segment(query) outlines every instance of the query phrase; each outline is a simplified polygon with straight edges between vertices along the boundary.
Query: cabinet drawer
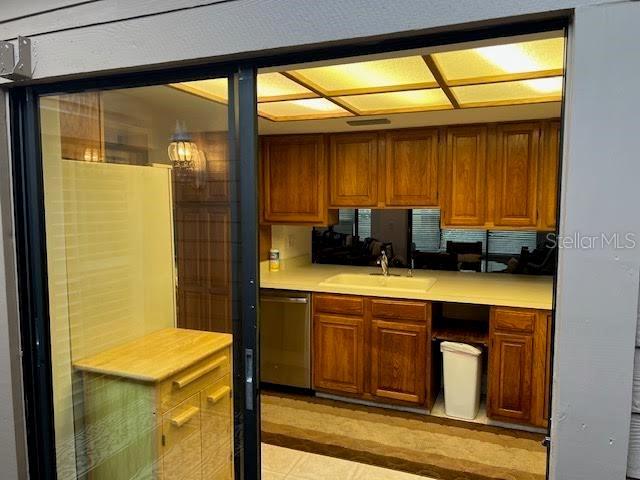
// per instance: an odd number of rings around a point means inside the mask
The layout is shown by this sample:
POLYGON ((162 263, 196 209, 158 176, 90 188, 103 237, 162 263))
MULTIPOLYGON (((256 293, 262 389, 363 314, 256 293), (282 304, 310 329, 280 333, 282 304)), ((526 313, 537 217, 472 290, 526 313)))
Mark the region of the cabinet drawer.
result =
POLYGON ((225 348, 190 367, 172 376, 160 384, 160 404, 161 412, 165 412, 181 402, 227 374, 230 370, 231 358, 231 353, 229 348, 225 348))
POLYGON ((360 316, 364 314, 364 297, 341 295, 336 295, 314 294, 313 299, 314 311, 316 312, 340 314, 352 315, 356 315, 360 316))
POLYGON ((534 331, 537 312, 534 310, 497 307, 492 309, 491 313, 492 329, 499 330, 510 332, 533 333, 534 331))
POLYGON ((372 317, 382 319, 404 321, 425 322, 429 319, 430 313, 430 304, 426 302, 398 301, 381 300, 373 299, 371 302, 371 309, 372 317))

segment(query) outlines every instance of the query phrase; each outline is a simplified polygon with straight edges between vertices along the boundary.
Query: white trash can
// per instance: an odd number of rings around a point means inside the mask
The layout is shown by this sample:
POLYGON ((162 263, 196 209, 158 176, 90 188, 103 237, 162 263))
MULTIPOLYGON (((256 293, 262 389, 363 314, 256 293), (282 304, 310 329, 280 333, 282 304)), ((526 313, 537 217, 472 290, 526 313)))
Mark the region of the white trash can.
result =
POLYGON ((449 416, 464 419, 474 419, 479 411, 482 368, 481 363, 481 350, 470 345, 446 341, 441 343, 440 349, 443 354, 444 388, 445 394, 445 413, 449 416))

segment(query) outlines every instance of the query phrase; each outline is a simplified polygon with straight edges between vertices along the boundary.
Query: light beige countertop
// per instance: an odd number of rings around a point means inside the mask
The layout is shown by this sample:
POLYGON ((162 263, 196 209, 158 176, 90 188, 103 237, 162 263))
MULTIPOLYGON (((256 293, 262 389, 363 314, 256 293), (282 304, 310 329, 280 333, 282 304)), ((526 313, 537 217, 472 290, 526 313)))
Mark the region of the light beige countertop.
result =
POLYGON ((156 382, 163 380, 176 373, 232 344, 232 335, 222 333, 208 332, 177 328, 166 328, 152 333, 140 338, 102 352, 94 356, 73 362, 73 366, 78 370, 129 378, 141 381, 156 382))
MULTIPOLYGON (((383 288, 362 287, 338 285, 325 285, 326 280, 335 275, 343 273, 358 273, 367 274, 380 271, 380 268, 330 265, 292 263, 277 272, 269 272, 268 262, 260 262, 260 288, 344 294, 463 303, 542 309, 552 309, 553 281, 552 276, 536 276, 499 273, 474 273, 428 270, 414 270, 413 274, 415 278, 435 278, 435 283, 427 291, 406 290, 390 290, 383 288)), ((406 276, 408 269, 392 268, 390 272, 406 276)))

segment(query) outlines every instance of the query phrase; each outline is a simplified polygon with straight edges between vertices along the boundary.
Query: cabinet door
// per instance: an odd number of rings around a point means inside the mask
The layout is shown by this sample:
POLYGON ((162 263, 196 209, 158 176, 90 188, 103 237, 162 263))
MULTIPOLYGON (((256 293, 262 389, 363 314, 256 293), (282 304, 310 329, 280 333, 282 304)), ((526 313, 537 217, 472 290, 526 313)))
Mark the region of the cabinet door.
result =
POLYGON ((386 146, 385 162, 386 166, 386 205, 393 207, 422 207, 438 205, 438 129, 429 129, 427 130, 414 130, 398 131, 387 133, 385 138, 386 146))
POLYGON ((364 367, 364 332, 362 319, 339 316, 314 315, 314 387, 361 395, 363 391, 364 367))
POLYGON ((232 431, 232 420, 233 416, 230 375, 226 375, 202 392, 201 396, 202 424, 202 454, 203 458, 202 473, 202 478, 209 480, 229 480, 233 478, 232 431))
POLYGON ((178 327, 184 328, 231 333, 231 320, 230 263, 229 259, 230 245, 230 235, 229 231, 230 221, 228 208, 208 205, 195 205, 177 204, 175 210, 175 225, 177 272, 178 327))
POLYGON ((544 427, 548 426, 550 403, 551 362, 552 318, 552 313, 549 311, 538 311, 536 331, 534 336, 533 373, 532 423, 537 426, 544 427))
POLYGON ((163 466, 162 475, 163 480, 201 480, 201 472, 202 455, 201 446, 201 428, 200 393, 194 395, 163 415, 162 425, 163 439, 163 455, 162 462, 163 466))
POLYGON ((227 132, 200 132, 192 134, 193 139, 202 155, 201 163, 196 170, 189 172, 183 172, 179 175, 174 175, 174 202, 216 202, 227 203, 229 199, 229 149, 227 132))
POLYGON ((378 200, 377 190, 378 174, 378 135, 374 133, 358 133, 355 134, 331 135, 330 140, 329 169, 330 199, 330 207, 376 207, 378 200))
POLYGON ((61 154, 63 159, 91 161, 104 161, 104 142, 103 123, 100 92, 81 92, 83 93, 67 94, 60 97, 60 130, 61 154))
POLYGON ((445 197, 442 221, 443 226, 483 226, 485 222, 486 200, 487 195, 486 180, 487 132, 486 127, 455 127, 447 129, 447 139, 445 161, 445 197))
POLYGON ((533 339, 532 335, 493 332, 490 344, 489 373, 489 417, 498 417, 529 422, 531 415, 531 388, 533 363, 532 359, 533 339))
POLYGON ((267 137, 263 139, 262 160, 263 215, 266 222, 289 222, 322 224, 326 222, 326 164, 324 140, 323 135, 297 135, 289 136, 267 137))
POLYGON ((539 123, 520 123, 516 124, 498 125, 496 140, 495 200, 494 225, 498 227, 524 227, 535 228, 537 224, 537 179, 540 127, 539 123))
POLYGON ((392 322, 377 320, 372 320, 371 331, 371 391, 375 396, 421 404, 425 401, 425 384, 427 360, 426 355, 427 333, 426 326, 399 322, 392 322))
POLYGON ((552 231, 556 229, 558 183, 558 179, 560 138, 560 121, 553 121, 548 124, 544 130, 544 135, 543 150, 540 157, 539 180, 538 193, 539 191, 539 200, 538 207, 539 211, 538 226, 538 230, 550 230, 552 231))

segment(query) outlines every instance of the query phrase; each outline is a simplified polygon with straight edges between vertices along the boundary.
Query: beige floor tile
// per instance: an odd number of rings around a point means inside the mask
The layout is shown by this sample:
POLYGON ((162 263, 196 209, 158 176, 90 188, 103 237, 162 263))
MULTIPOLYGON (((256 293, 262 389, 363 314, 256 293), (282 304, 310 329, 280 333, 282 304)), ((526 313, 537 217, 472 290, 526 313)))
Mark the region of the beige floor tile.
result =
POLYGON ((434 480, 427 477, 420 476, 404 472, 362 464, 359 464, 352 479, 355 480, 434 480))
POLYGON ((261 479, 264 480, 284 480, 288 477, 284 474, 283 474, 266 470, 263 467, 261 474, 261 479))
POLYGON ((287 476, 287 479, 322 480, 351 480, 355 474, 359 464, 354 462, 315 454, 305 453, 299 461, 294 466, 287 476))
POLYGON ((261 448, 261 452, 262 470, 274 474, 287 475, 301 458, 304 453, 299 451, 262 443, 261 448))

